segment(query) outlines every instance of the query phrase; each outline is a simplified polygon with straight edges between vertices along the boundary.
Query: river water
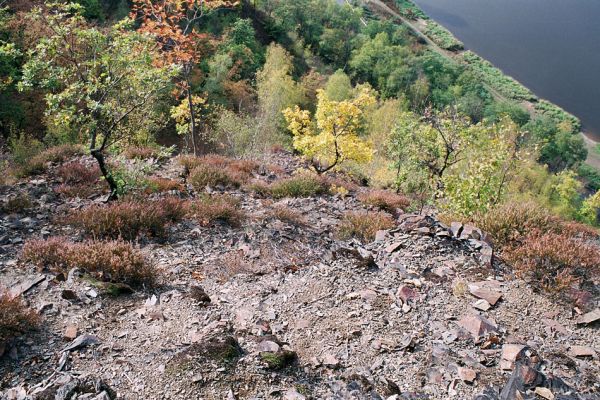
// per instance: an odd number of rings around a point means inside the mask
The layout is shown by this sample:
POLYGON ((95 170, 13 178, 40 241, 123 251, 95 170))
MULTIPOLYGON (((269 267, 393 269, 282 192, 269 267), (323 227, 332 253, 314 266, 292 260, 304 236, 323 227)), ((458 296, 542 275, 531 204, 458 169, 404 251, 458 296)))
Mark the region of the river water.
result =
POLYGON ((448 29, 470 49, 489 61, 509 75, 517 79, 539 96, 557 104, 581 119, 584 130, 590 138, 600 142, 600 0, 414 0, 428 15, 448 29))

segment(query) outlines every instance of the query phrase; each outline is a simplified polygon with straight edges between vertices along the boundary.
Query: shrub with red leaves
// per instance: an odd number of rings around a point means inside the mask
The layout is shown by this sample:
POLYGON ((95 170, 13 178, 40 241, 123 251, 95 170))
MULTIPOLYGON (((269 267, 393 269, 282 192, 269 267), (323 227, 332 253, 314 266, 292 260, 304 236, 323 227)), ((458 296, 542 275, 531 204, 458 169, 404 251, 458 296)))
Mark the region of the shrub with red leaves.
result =
POLYGON ((341 239, 349 239, 354 237, 364 242, 369 242, 375 240, 376 231, 390 229, 395 226, 395 221, 388 213, 382 212, 351 212, 345 214, 341 223, 338 232, 341 239))
POLYGON ((28 309, 18 297, 14 298, 5 293, 5 294, 0 293, 0 348, 4 344, 37 326, 39 322, 39 316, 32 310, 28 309))
POLYGON ((234 227, 239 227, 245 219, 245 214, 240 208, 239 201, 233 197, 225 195, 215 195, 213 196, 206 196, 191 204, 190 209, 191 214, 202 226, 207 226, 217 221, 222 221, 234 227))
POLYGON ((582 240, 573 238, 567 235, 550 232, 528 236, 520 246, 509 248, 504 251, 503 255, 513 266, 519 275, 533 282, 539 283, 543 288, 553 293, 559 293, 570 289, 579 282, 591 279, 597 279, 600 272, 600 247, 587 243, 582 240))
POLYGON ((153 284, 157 275, 155 268, 146 259, 140 251, 129 243, 120 240, 112 241, 88 241, 80 243, 74 243, 63 237, 55 237, 47 240, 31 240, 25 243, 21 255, 21 260, 33 264, 41 270, 48 269, 57 272, 66 272, 73 268, 79 268, 99 280, 109 282, 120 282, 134 285, 153 284))
POLYGON ((397 214, 399 210, 406 210, 410 205, 410 201, 407 197, 385 190, 374 190, 364 193, 358 196, 358 200, 364 204, 375 207, 393 214, 397 214))
POLYGON ((159 200, 142 202, 138 201, 120 201, 102 205, 96 205, 74 212, 66 218, 67 222, 74 226, 81 228, 94 238, 120 238, 126 240, 133 240, 142 235, 162 237, 169 223, 181 220, 187 212, 187 202, 178 198, 168 197, 159 200))

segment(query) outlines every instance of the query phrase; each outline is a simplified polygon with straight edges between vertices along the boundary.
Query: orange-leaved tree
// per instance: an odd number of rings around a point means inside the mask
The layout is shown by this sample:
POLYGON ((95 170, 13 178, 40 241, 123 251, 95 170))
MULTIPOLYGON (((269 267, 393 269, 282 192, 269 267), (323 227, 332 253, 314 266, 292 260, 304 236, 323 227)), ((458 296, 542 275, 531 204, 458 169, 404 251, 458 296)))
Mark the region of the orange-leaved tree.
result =
POLYGON ((234 6, 238 2, 225 0, 133 0, 132 17, 140 22, 139 30, 153 35, 157 41, 161 57, 154 62, 161 64, 173 64, 180 67, 181 74, 177 83, 178 88, 177 97, 183 97, 183 102, 186 102, 189 115, 189 133, 194 154, 196 150, 195 138, 197 127, 197 109, 192 91, 192 73, 194 66, 198 64, 202 44, 208 40, 207 35, 200 33, 195 29, 206 12, 217 8, 234 6))

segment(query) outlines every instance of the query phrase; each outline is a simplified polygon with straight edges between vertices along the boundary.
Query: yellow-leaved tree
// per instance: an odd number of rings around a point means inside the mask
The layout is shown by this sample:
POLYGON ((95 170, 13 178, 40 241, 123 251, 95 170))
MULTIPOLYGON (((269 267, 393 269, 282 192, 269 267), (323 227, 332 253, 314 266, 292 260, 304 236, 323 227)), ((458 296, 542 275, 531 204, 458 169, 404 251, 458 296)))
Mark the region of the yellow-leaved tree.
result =
POLYGON ((297 106, 285 109, 283 113, 289 129, 293 135, 293 146, 309 160, 317 173, 322 174, 347 161, 353 161, 359 163, 365 163, 371 161, 373 154, 373 148, 371 142, 360 137, 360 131, 366 125, 365 115, 366 109, 375 104, 376 99, 368 87, 358 88, 356 97, 349 100, 335 101, 328 99, 323 89, 317 91, 317 107, 313 121, 308 110, 302 110, 297 106))

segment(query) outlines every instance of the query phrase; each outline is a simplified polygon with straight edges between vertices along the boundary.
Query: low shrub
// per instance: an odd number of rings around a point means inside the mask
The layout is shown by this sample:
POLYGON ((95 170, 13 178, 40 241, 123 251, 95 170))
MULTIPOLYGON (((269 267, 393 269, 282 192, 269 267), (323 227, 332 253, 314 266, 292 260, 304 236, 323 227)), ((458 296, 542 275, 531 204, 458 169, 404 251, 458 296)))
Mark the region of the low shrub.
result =
POLYGON ((85 150, 80 146, 67 144, 65 145, 54 146, 42 151, 35 155, 20 162, 14 173, 18 177, 25 177, 44 173, 47 169, 47 163, 61 163, 75 156, 83 154, 85 150))
POLYGON ((306 222, 301 213, 290 208, 285 206, 275 206, 270 212, 270 216, 283 222, 296 226, 302 226, 306 224, 306 222))
POLYGON ((46 240, 33 239, 25 243, 21 255, 22 261, 31 263, 41 270, 48 269, 57 272, 66 272, 73 268, 80 268, 95 279, 107 282, 117 282, 126 283, 133 286, 150 285, 154 283, 157 276, 157 272, 140 251, 129 243, 120 240, 112 241, 99 241, 93 240, 80 243, 74 243, 63 237, 56 237, 46 240))
POLYGON ((592 278, 597 279, 600 271, 600 249, 596 246, 578 239, 574 239, 565 234, 551 233, 541 233, 527 237, 520 246, 507 249, 503 252, 503 256, 510 262, 519 275, 539 285, 549 292, 556 294, 563 293, 572 288, 572 286, 592 278))
POLYGON ((226 170, 229 175, 235 176, 239 179, 245 181, 251 178, 253 173, 258 171, 261 165, 256 161, 244 159, 234 159, 215 154, 210 154, 202 157, 190 155, 182 155, 177 158, 177 162, 184 167, 184 174, 189 175, 195 168, 203 166, 208 166, 222 170, 226 170))
POLYGON ((39 321, 38 315, 32 310, 28 309, 18 297, 14 298, 5 293, 4 294, 0 293, 0 347, 11 340, 36 327, 39 321))
POLYGON ((143 160, 152 158, 156 159, 160 158, 160 153, 158 149, 154 147, 148 146, 131 146, 126 148, 123 152, 124 156, 129 159, 134 159, 143 160))
POLYGON ((72 185, 79 184, 85 184, 87 185, 96 183, 100 179, 101 173, 97 165, 95 164, 91 166, 79 161, 74 161, 61 165, 57 170, 57 176, 61 179, 63 183, 72 185))
POLYGON ((217 221, 221 221, 226 223, 233 227, 240 227, 245 219, 245 214, 240 208, 240 204, 239 200, 233 197, 225 195, 215 195, 213 196, 205 196, 190 205, 190 215, 202 225, 207 226, 217 221))
POLYGON ((494 244, 499 248, 514 246, 522 242, 526 237, 539 231, 545 232, 550 231, 556 232, 561 230, 562 224, 561 220, 552 214, 546 209, 533 202, 510 202, 490 210, 487 213, 478 215, 474 217, 474 223, 481 229, 490 234, 494 241, 494 244))
POLYGON ((405 210, 410 206, 410 201, 407 197, 385 190, 374 190, 364 193, 358 196, 358 200, 362 203, 379 209, 394 214, 398 213, 398 209, 405 210))
POLYGON ((208 186, 213 187, 220 186, 238 188, 243 182, 240 176, 226 169, 215 166, 203 164, 196 167, 190 172, 189 181, 196 191, 203 191, 208 186))
POLYGON ((395 225, 395 221, 388 213, 382 212, 351 212, 344 215, 338 230, 340 238, 345 240, 354 237, 364 242, 369 242, 374 240, 378 230, 392 229, 395 225))
POLYGON ((311 197, 326 194, 328 191, 328 185, 325 179, 318 176, 306 173, 295 175, 295 176, 277 181, 270 185, 269 191, 272 197, 277 199, 287 197, 311 197))
POLYGON ((133 240, 142 235, 162 237, 168 224, 182 219, 187 214, 187 202, 179 198, 169 197, 158 200, 141 202, 137 201, 122 201, 101 205, 92 206, 75 212, 67 217, 67 222, 72 225, 81 228, 94 238, 120 238, 126 240, 133 240))
POLYGON ((21 213, 32 207, 34 205, 28 195, 24 194, 19 194, 9 198, 4 202, 0 206, 0 212, 10 214, 15 213, 21 213))
POLYGON ((166 178, 154 176, 148 178, 146 187, 145 192, 148 193, 159 193, 171 191, 181 191, 184 189, 182 184, 174 180, 166 178))

